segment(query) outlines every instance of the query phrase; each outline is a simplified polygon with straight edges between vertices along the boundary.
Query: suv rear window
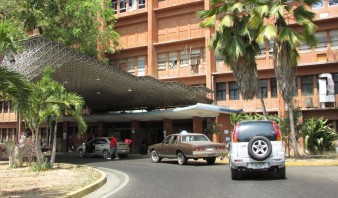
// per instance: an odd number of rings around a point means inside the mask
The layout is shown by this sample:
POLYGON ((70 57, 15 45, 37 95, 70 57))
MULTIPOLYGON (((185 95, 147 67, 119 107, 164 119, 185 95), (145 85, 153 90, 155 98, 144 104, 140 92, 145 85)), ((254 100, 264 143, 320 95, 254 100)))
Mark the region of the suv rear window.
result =
POLYGON ((237 132, 238 133, 237 138, 238 142, 249 142, 250 139, 254 136, 263 136, 267 138, 271 141, 276 141, 276 133, 274 128, 272 122, 266 121, 255 121, 251 122, 241 122, 237 132))

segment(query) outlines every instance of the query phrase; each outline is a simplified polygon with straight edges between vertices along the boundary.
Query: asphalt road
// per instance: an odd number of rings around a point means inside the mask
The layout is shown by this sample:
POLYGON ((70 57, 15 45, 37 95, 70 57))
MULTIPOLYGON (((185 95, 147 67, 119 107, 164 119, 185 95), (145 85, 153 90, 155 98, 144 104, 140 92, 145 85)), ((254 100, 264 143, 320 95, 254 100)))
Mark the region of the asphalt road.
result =
POLYGON ((149 158, 130 158, 110 161, 99 158, 86 158, 84 159, 72 156, 57 156, 56 162, 61 162, 79 164, 102 167, 117 170, 126 174, 129 176, 129 182, 125 187, 111 196, 115 198, 127 198, 131 197, 144 198, 170 198, 174 197, 201 198, 215 198, 234 197, 239 198, 243 197, 248 198, 252 197, 259 198, 267 197, 272 198, 297 198, 301 197, 312 198, 338 198, 338 166, 334 166, 296 167, 287 167, 287 179, 282 180, 278 179, 270 172, 261 172, 255 173, 251 172, 245 173, 239 181, 231 181, 230 172, 228 166, 219 164, 211 166, 207 165, 206 162, 189 160, 187 165, 179 166, 175 160, 164 160, 160 163, 151 163, 149 158))

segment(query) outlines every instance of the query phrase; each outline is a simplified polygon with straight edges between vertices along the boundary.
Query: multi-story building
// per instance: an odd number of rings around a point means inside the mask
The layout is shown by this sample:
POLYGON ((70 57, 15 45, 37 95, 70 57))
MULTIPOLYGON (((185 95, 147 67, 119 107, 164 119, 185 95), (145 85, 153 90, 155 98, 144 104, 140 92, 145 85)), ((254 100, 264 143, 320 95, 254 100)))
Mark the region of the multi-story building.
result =
MULTIPOLYGON (((214 91, 210 96, 217 105, 229 107, 233 109, 242 109, 246 112, 262 112, 261 104, 259 99, 243 100, 230 68, 225 65, 223 59, 215 56, 208 46, 213 29, 204 29, 199 26, 201 20, 196 16, 196 12, 205 9, 210 9, 211 5, 208 0, 160 0, 156 1, 132 0, 127 1, 121 0, 113 0, 113 6, 116 10, 118 21, 116 25, 116 31, 121 35, 122 49, 120 53, 115 55, 108 55, 112 65, 120 68, 136 76, 149 75, 165 81, 178 81, 192 86, 199 85, 204 85, 214 91)), ((300 58, 298 63, 297 78, 297 93, 295 97, 295 105, 300 107, 304 119, 314 116, 322 116, 328 120, 337 131, 338 125, 338 111, 337 107, 338 89, 338 1, 324 0, 308 9, 316 13, 315 23, 319 28, 316 34, 319 43, 314 49, 304 44, 299 46, 300 58)), ((261 47, 261 53, 256 57, 259 73, 260 87, 268 113, 284 113, 285 105, 278 91, 274 73, 271 44, 267 43, 261 47)), ((290 5, 296 5, 295 2, 290 1, 290 5)))
MULTIPOLYGON (((156 1, 134 0, 112 0, 112 5, 119 19, 114 29, 121 35, 122 48, 119 54, 105 54, 109 59, 112 66, 123 70, 135 76, 151 76, 166 82, 180 82, 187 85, 194 86, 204 85, 213 91, 208 97, 214 100, 214 104, 232 109, 241 109, 245 112, 263 112, 259 99, 243 100, 239 92, 239 88, 231 71, 221 58, 215 56, 212 50, 208 48, 213 29, 204 29, 199 26, 201 19, 197 18, 196 11, 212 8, 208 0, 160 0, 156 1)), ((317 14, 315 21, 319 28, 316 34, 319 42, 315 48, 311 48, 306 45, 299 45, 300 58, 297 73, 297 94, 295 98, 295 105, 300 107, 304 119, 315 116, 322 116, 330 122, 337 131, 338 125, 338 110, 337 106, 338 90, 338 2, 334 0, 322 0, 322 2, 309 9, 317 14)), ((121 133, 123 137, 132 137, 135 141, 135 146, 137 151, 145 139, 146 144, 156 143, 166 134, 174 133, 182 129, 201 132, 206 126, 206 120, 200 116, 193 116, 189 119, 163 119, 149 120, 123 117, 118 119, 102 116, 88 118, 88 131, 97 135, 108 135, 103 131, 113 131, 121 133)), ((268 113, 275 114, 281 114, 286 110, 283 100, 278 92, 274 71, 270 44, 266 42, 266 45, 261 47, 261 53, 256 57, 259 72, 260 88, 268 113)), ((4 142, 16 134, 15 125, 16 117, 11 108, 10 102, 3 102, 0 109, 2 113, 0 118, 1 124, 0 142, 4 142)), ((60 127, 61 132, 58 137, 65 140, 60 142, 65 145, 71 141, 75 141, 76 124, 70 121, 65 121, 60 127)), ((222 124, 221 128, 222 134, 219 141, 224 142, 231 129, 228 116, 224 114, 215 119, 222 124)), ((290 4, 295 4, 291 0, 290 4)))

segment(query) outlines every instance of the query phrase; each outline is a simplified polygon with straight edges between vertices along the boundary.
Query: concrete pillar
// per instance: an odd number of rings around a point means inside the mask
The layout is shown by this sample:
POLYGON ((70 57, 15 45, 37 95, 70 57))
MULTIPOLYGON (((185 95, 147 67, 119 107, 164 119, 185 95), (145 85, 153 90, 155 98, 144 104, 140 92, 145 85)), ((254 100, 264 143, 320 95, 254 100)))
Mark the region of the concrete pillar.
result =
POLYGON ((132 153, 140 153, 140 132, 139 128, 140 130, 140 125, 139 121, 138 121, 135 120, 131 122, 132 141, 133 141, 131 145, 131 149, 132 153))
POLYGON ((150 1, 147 6, 148 14, 148 52, 146 74, 156 78, 158 77, 157 68, 157 59, 156 50, 154 46, 154 43, 156 43, 158 39, 157 24, 156 14, 154 10, 157 6, 157 1, 150 1))
POLYGON ((170 119, 164 119, 163 122, 163 130, 167 131, 166 132, 165 136, 166 134, 166 136, 172 134, 173 134, 172 120, 170 119))
POLYGON ((203 121, 201 117, 194 116, 193 119, 193 133, 203 133, 203 121))

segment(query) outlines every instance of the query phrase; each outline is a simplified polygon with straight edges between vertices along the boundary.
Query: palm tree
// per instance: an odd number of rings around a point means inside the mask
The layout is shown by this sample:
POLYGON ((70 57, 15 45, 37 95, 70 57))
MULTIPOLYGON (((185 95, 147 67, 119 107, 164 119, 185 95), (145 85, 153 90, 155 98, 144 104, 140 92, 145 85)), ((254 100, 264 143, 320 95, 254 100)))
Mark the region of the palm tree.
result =
MULTIPOLYGON (((260 31, 257 37, 257 42, 263 43, 267 40, 274 43, 273 48, 274 67, 279 91, 286 105, 289 112, 291 133, 292 133, 292 142, 294 150, 294 154, 295 158, 299 158, 299 154, 297 145, 292 101, 296 91, 296 77, 297 59, 299 55, 297 47, 300 42, 306 43, 312 47, 312 46, 316 45, 316 39, 313 33, 317 30, 317 26, 312 22, 314 18, 315 14, 305 9, 304 4, 310 7, 315 3, 319 1, 315 0, 310 0, 298 1, 304 3, 294 7, 292 7, 284 1, 273 1, 269 0, 256 4, 250 11, 251 16, 248 24, 251 27, 260 31), (291 21, 298 25, 301 33, 295 31, 290 23, 291 21)), ((256 1, 249 0, 252 3, 256 3, 256 1)))
POLYGON ((48 124, 50 128, 53 128, 53 144, 52 155, 51 160, 49 165, 52 169, 54 163, 56 150, 56 145, 57 123, 61 121, 65 113, 66 113, 74 117, 78 124, 80 133, 86 131, 87 126, 86 125, 81 114, 84 104, 83 98, 76 94, 72 93, 66 92, 65 88, 59 83, 53 80, 52 77, 53 72, 52 68, 49 66, 43 70, 42 78, 39 82, 33 83, 33 93, 29 99, 30 107, 26 108, 22 112, 25 118, 25 122, 32 130, 35 140, 35 151, 37 158, 37 162, 40 167, 43 162, 43 156, 40 143, 41 141, 39 127, 40 129, 41 124, 46 123, 48 124))
MULTIPOLYGON (((267 115, 264 103, 264 101, 259 88, 259 80, 257 70, 257 65, 254 57, 259 53, 260 49, 255 39, 258 31, 249 27, 248 24, 250 17, 249 13, 244 8, 244 4, 240 2, 226 1, 227 2, 218 7, 217 6, 210 10, 201 11, 196 14, 200 17, 205 19, 200 23, 200 27, 215 27, 216 21, 219 21, 215 34, 211 38, 210 46, 215 50, 216 55, 219 55, 223 57, 226 64, 229 65, 235 77, 240 89, 241 94, 244 99, 253 99, 254 95, 259 97, 261 101, 263 110, 264 118, 267 119, 267 115)), ((214 5, 224 1, 218 0, 210 1, 214 5)))
POLYGON ((56 146, 57 124, 61 121, 64 115, 67 114, 73 117, 76 121, 78 125, 79 133, 86 132, 87 126, 82 116, 82 112, 84 104, 84 101, 82 97, 75 93, 67 92, 63 86, 59 83, 53 80, 53 69, 49 66, 44 69, 43 76, 40 82, 40 85, 49 96, 46 102, 47 103, 46 108, 42 111, 41 115, 43 120, 47 123, 48 127, 53 130, 53 144, 52 153, 50 161, 50 167, 53 168, 54 160, 55 162, 56 146))

